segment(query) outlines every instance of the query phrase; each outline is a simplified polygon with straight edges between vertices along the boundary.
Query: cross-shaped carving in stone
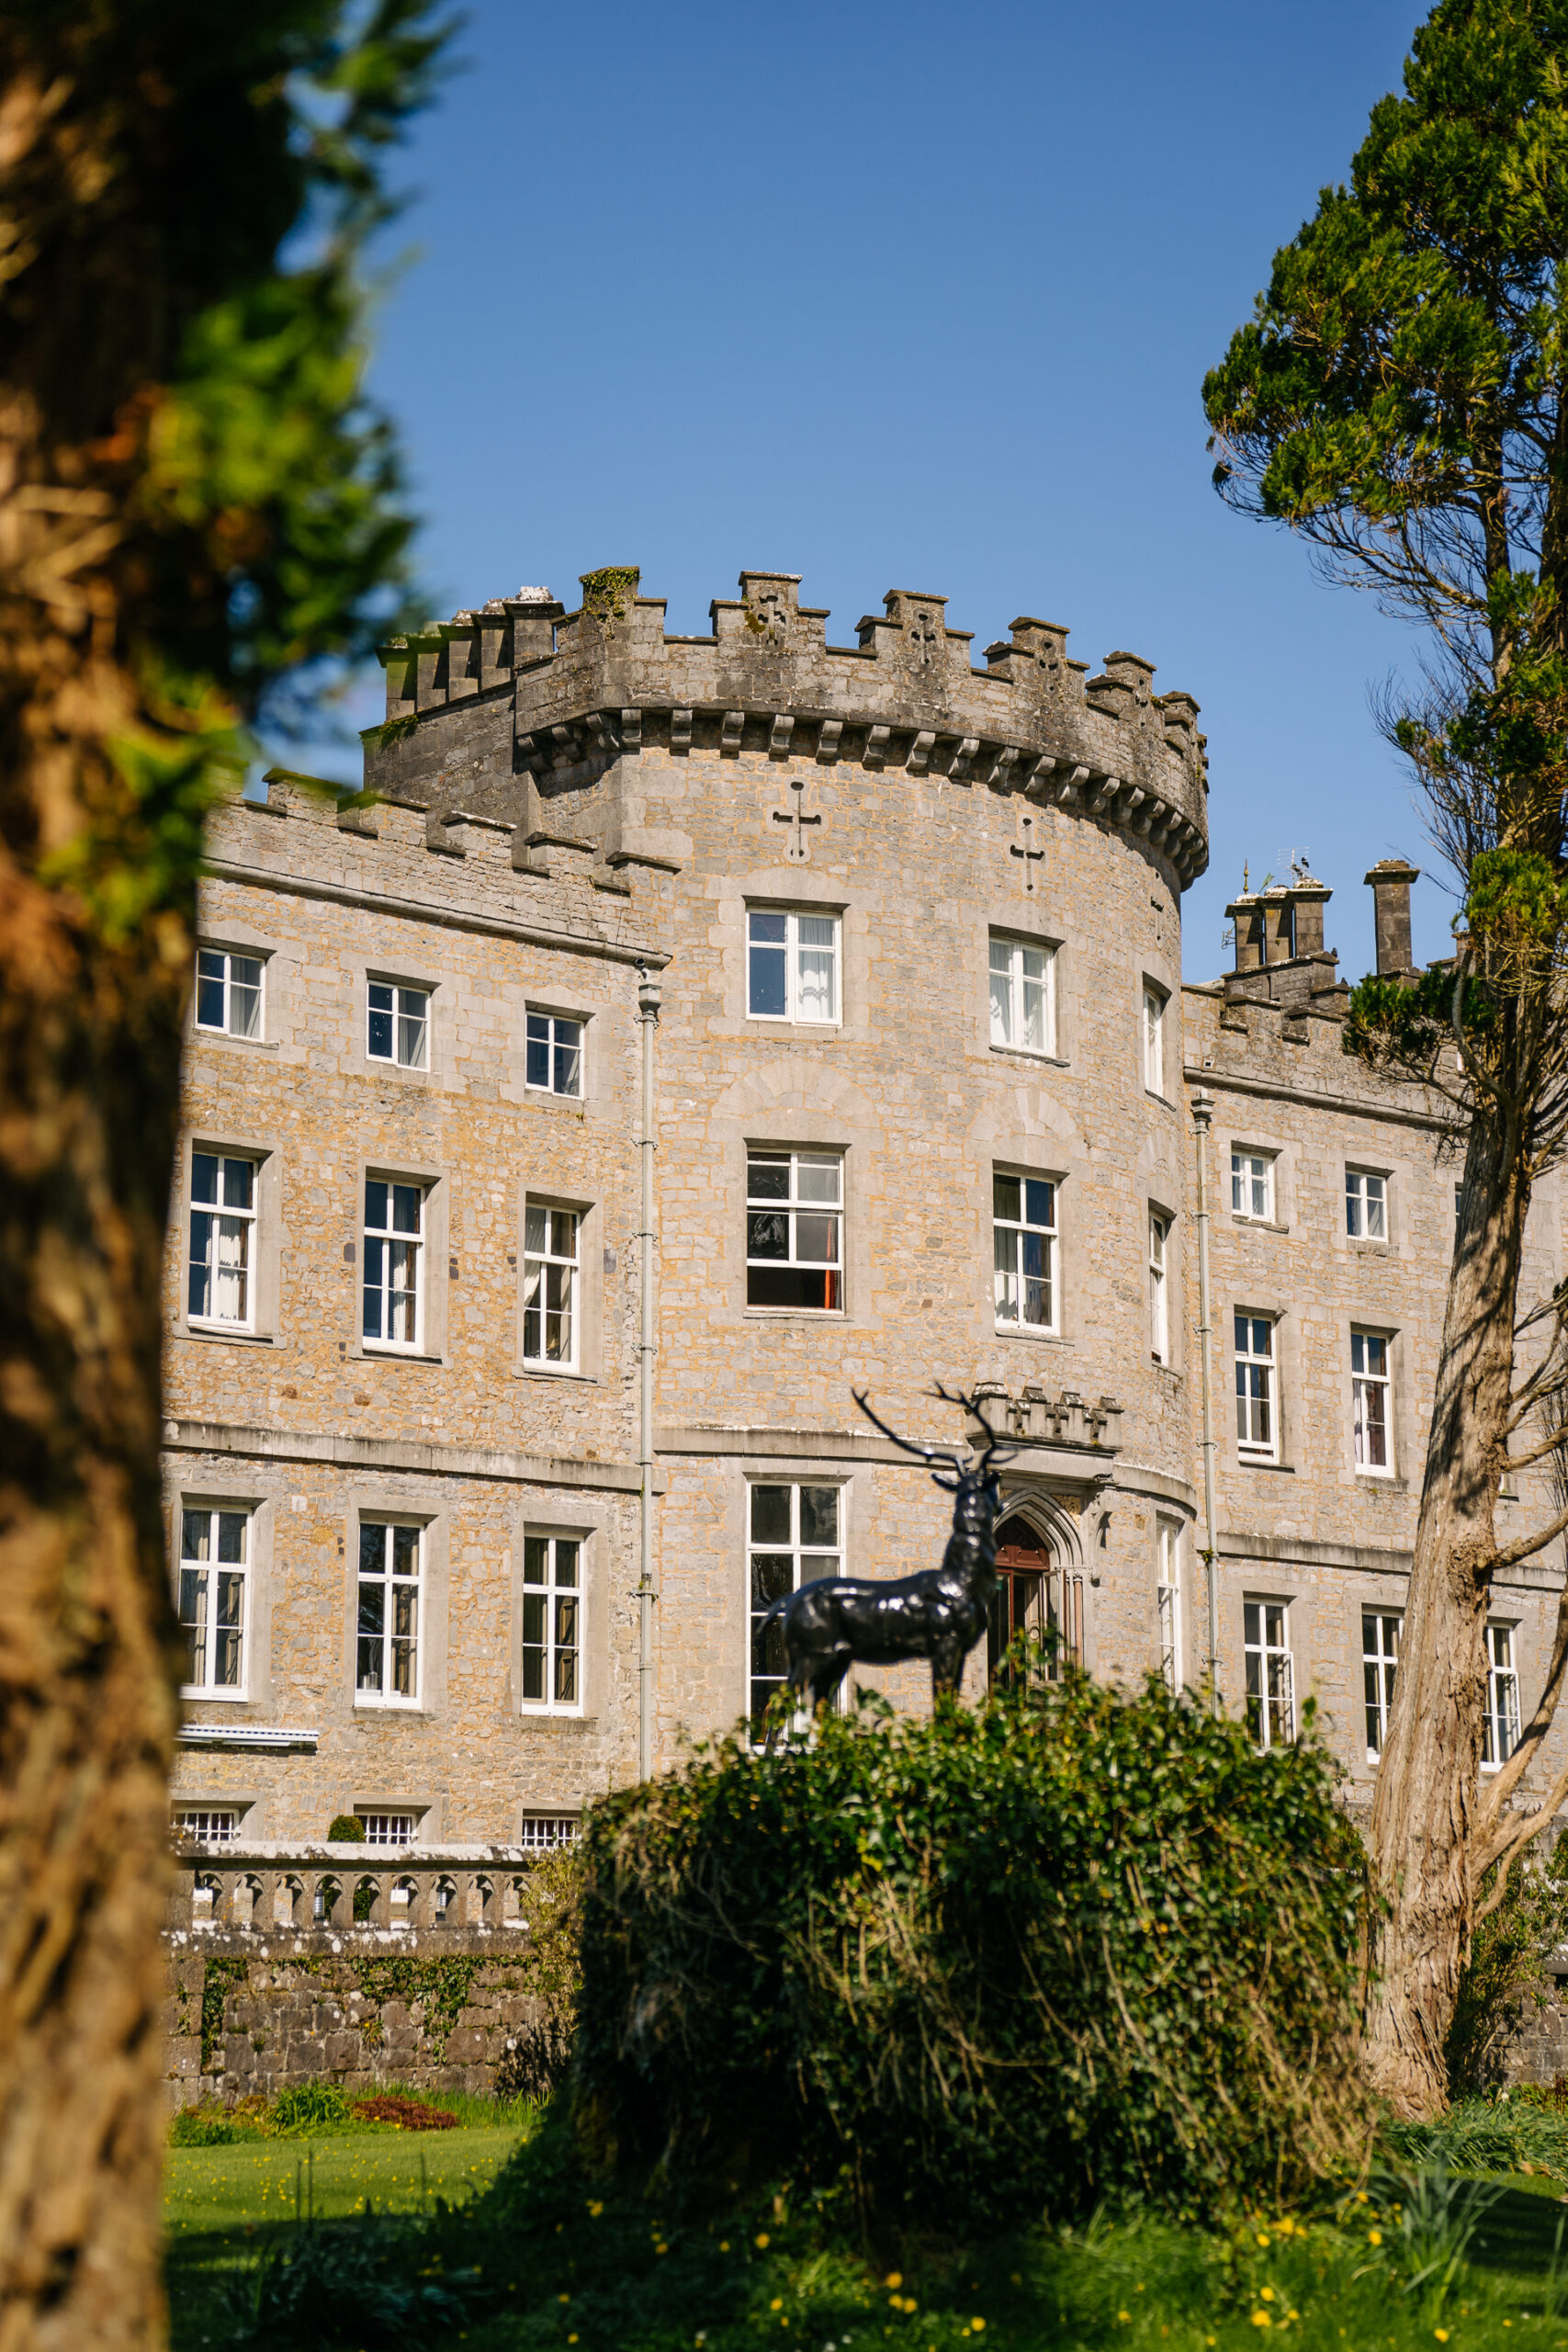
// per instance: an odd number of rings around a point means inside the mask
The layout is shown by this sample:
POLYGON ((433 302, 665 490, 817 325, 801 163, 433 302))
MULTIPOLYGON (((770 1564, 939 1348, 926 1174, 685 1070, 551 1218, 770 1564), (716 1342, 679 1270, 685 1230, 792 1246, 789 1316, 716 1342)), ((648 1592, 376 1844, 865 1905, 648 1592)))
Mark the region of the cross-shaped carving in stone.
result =
POLYGON ((803 797, 807 779, 804 777, 790 778, 790 789, 793 797, 792 805, 787 809, 773 811, 773 821, 788 825, 792 829, 785 857, 792 862, 807 862, 809 853, 803 828, 821 824, 821 815, 804 813, 803 797))
POLYGON ((1021 861, 1025 893, 1032 896, 1035 890, 1035 864, 1046 854, 1043 848, 1036 843, 1034 834, 1034 818, 1026 814, 1021 817, 1022 842, 1010 845, 1010 854, 1021 861))
POLYGON ((908 625, 908 636, 916 658, 922 665, 929 666, 934 662, 937 634, 933 615, 928 610, 914 612, 908 625))
POLYGON ((777 590, 763 590, 757 594, 754 601, 756 620, 762 634, 774 643, 783 643, 786 629, 786 612, 783 597, 777 590))

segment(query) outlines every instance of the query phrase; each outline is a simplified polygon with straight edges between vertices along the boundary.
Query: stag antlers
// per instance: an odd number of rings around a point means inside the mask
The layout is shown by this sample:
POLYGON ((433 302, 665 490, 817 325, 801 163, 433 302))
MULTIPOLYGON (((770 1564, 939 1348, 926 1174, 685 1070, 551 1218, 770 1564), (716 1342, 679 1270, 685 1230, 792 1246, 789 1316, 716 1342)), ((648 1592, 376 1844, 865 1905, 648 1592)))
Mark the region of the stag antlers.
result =
POLYGON ((951 1491, 958 1479, 966 1475, 985 1475, 998 1459, 1004 1463, 1014 1459, 1018 1449, 1007 1445, 1002 1436, 994 1430, 982 1410, 978 1395, 962 1391, 950 1392, 938 1381, 931 1393, 942 1401, 958 1405, 980 1423, 987 1435, 987 1443, 974 1470, 970 1466, 971 1448, 962 1453, 953 1449, 904 1440, 876 1414, 868 1402, 868 1390, 851 1390, 855 1402, 870 1421, 900 1450, 928 1463, 940 1462, 950 1465, 955 1476, 951 1481, 932 1471, 937 1484, 951 1491))

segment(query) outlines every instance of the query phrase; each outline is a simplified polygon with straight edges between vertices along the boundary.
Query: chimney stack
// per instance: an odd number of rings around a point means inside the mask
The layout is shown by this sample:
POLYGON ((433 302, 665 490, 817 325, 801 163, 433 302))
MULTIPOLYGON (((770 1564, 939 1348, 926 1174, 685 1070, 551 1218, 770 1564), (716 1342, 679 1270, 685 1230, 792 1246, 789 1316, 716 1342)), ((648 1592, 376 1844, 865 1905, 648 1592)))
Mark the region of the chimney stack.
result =
POLYGON ((1379 863, 1363 877, 1374 892, 1376 949, 1376 971, 1381 976, 1403 976, 1415 970, 1412 947, 1410 888, 1420 871, 1399 858, 1389 858, 1379 863))

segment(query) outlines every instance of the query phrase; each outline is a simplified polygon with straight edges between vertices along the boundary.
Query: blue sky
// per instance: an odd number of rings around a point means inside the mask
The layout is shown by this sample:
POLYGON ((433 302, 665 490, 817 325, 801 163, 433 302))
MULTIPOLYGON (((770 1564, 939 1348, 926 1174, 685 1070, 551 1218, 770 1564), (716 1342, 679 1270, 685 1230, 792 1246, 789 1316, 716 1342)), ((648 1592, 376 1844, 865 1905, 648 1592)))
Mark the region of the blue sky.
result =
MULTIPOLYGON (((1373 100, 1397 84, 1416 13, 1378 0, 1250 0, 1250 6, 873 5, 538 6, 531 0, 471 0, 454 74, 396 164, 415 198, 393 241, 416 249, 379 307, 372 385, 400 424, 422 526, 418 553, 433 612, 542 582, 574 604, 578 574, 604 563, 640 563, 645 592, 669 595, 671 630, 700 630, 743 566, 795 571, 840 643, 891 586, 945 593, 950 620, 988 642, 1020 612, 1067 623, 1077 659, 1130 647, 1200 699, 1211 743, 1212 868, 1185 901, 1188 977, 1220 970, 1223 909, 1249 859, 1254 882, 1303 846, 1334 892, 1327 932, 1351 978, 1372 957, 1368 865, 1395 851, 1430 864, 1404 773, 1371 726, 1367 695, 1408 652, 1408 639, 1361 594, 1318 585, 1303 546, 1227 513, 1212 491, 1199 387, 1325 181, 1343 177, 1373 100)), ((1450 902, 1427 879, 1416 888, 1417 955, 1442 953, 1450 902)), ((379 715, 375 687, 350 712, 356 726, 379 715)), ((317 765, 354 774, 351 749, 317 765)))

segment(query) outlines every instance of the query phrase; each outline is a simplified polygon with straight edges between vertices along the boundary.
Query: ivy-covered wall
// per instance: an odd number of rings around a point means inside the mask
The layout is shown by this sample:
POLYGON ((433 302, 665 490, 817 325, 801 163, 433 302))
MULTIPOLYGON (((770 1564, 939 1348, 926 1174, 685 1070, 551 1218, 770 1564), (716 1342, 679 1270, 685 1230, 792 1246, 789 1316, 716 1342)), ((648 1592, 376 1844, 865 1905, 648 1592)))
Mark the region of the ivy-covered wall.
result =
POLYGON ((357 2092, 387 2080, 429 2088, 492 2092, 499 2066, 539 2015, 528 1985, 526 1948, 503 1942, 495 1934, 445 1932, 423 1939, 415 1933, 289 1936, 260 1949, 251 1937, 213 1935, 170 1943, 164 2074, 171 2108, 277 2091, 308 2080, 325 2077, 357 2092))

